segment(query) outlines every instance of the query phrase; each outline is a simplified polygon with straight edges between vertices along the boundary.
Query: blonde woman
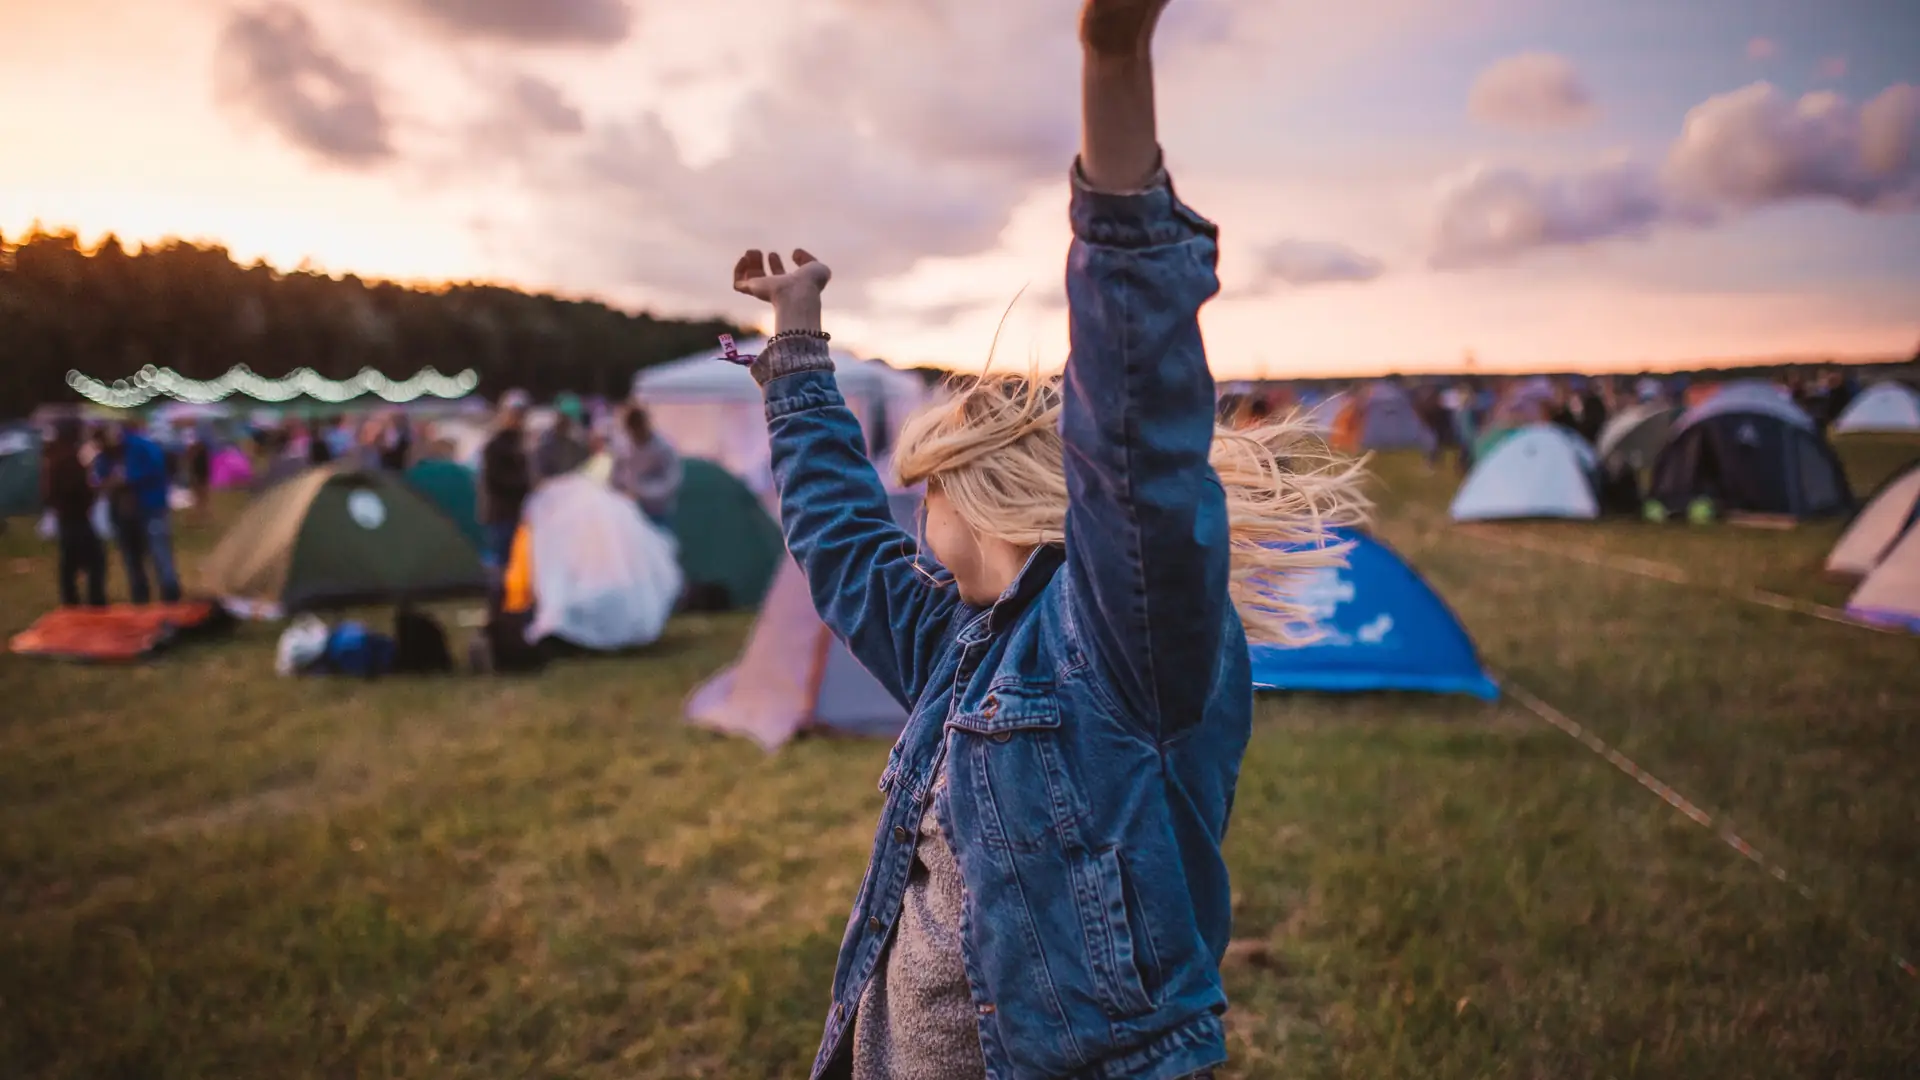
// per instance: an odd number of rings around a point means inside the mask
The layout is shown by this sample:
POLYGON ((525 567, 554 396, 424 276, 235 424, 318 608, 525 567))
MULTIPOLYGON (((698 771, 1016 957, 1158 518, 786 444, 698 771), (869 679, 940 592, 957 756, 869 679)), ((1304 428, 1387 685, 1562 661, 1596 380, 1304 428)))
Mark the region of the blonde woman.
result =
POLYGON ((735 267, 735 288, 771 303, 777 331, 751 370, 764 388, 784 529, 824 619, 912 715, 879 782, 888 797, 840 954, 814 1077, 1131 1077, 1152 1080, 1205 1076, 1226 1058, 1220 962, 1230 934, 1230 889, 1221 847, 1252 714, 1247 638, 1296 640, 1310 631, 1285 589, 1288 573, 1341 560, 1328 528, 1357 516, 1354 470, 1293 454, 1301 430, 1289 422, 1236 433, 1219 429, 1197 315, 1217 289, 1215 227, 1177 201, 1160 166, 1150 65, 1151 32, 1167 0, 1088 0, 1082 15, 1085 129, 1073 180, 1069 362, 1059 384, 986 376, 907 424, 894 453, 900 480, 927 483, 922 537, 896 528, 856 420, 837 389, 820 317, 828 267, 799 251, 792 268, 749 251, 735 267))

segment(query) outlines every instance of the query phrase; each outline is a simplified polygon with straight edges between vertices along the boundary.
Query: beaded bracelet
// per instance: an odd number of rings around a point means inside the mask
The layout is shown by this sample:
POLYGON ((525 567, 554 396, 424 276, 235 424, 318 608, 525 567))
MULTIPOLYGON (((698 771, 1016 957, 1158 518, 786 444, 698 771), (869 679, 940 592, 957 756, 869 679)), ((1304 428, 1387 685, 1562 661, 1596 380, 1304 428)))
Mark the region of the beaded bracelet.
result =
POLYGON ((775 333, 765 343, 769 347, 782 340, 800 338, 810 338, 819 340, 823 342, 830 342, 832 336, 825 331, 804 329, 792 329, 775 333))

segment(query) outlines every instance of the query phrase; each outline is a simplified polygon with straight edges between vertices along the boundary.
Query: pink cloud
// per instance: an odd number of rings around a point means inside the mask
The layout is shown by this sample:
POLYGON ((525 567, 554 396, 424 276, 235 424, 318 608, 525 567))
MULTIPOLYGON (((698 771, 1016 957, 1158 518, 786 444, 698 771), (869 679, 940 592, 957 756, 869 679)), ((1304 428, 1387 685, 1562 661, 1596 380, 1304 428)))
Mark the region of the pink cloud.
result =
POLYGON ((1843 78, 1847 74, 1848 68, 1848 59, 1843 56, 1833 56, 1822 59, 1817 72, 1821 78, 1831 80, 1843 78))
POLYGON ((1920 211, 1920 87, 1898 83, 1860 105, 1828 90, 1793 98, 1764 82, 1708 99, 1690 111, 1659 170, 1629 160, 1566 173, 1540 175, 1517 169, 1476 169, 1443 187, 1435 236, 1434 265, 1444 268, 1502 263, 1535 249, 1575 247, 1613 238, 1645 237, 1660 228, 1705 226, 1774 204, 1804 200, 1832 200, 1865 212, 1906 213, 1920 211))
POLYGON ((1550 53, 1536 52, 1511 56, 1492 65, 1479 75, 1470 92, 1469 111, 1476 119, 1491 126, 1537 130, 1572 127, 1590 120, 1596 112, 1593 95, 1568 57, 1550 53))
POLYGON ((1776 57, 1780 51, 1778 43, 1766 37, 1755 37, 1749 41, 1746 48, 1747 56, 1751 59, 1757 61, 1764 61, 1776 57))

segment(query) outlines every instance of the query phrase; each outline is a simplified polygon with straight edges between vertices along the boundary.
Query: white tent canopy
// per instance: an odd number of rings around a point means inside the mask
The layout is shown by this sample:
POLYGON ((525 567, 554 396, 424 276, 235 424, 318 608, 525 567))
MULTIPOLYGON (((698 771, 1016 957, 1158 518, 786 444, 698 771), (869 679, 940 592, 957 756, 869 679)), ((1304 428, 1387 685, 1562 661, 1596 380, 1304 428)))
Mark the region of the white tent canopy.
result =
POLYGON ((1863 507, 1836 544, 1825 565, 1826 571, 1835 575, 1863 576, 1873 571, 1911 528, 1920 507, 1920 466, 1914 466, 1891 481, 1863 507))
POLYGON ((1516 430, 1476 464, 1452 501, 1449 513, 1454 521, 1477 521, 1528 518, 1594 519, 1600 512, 1594 481, 1598 461, 1592 449, 1577 436, 1554 424, 1533 424, 1516 430))
POLYGON ((1920 528, 1909 528, 1859 586, 1847 603, 1847 612, 1856 618, 1879 625, 1897 627, 1920 633, 1920 528))
POLYGON ((1836 433, 1869 432, 1907 432, 1920 431, 1920 392, 1902 383, 1889 381, 1874 384, 1859 395, 1842 413, 1833 424, 1832 431, 1836 433))
MULTIPOLYGON (((634 378, 633 398, 647 406, 656 430, 682 454, 716 461, 747 482, 759 494, 772 490, 769 444, 760 388, 746 368, 723 359, 717 349, 643 370, 634 378)), ((863 360, 836 348, 832 353, 841 392, 871 435, 876 423, 883 424, 889 446, 906 417, 921 407, 928 393, 920 378, 877 361, 863 360)), ((758 353, 766 347, 763 339, 738 343, 741 352, 758 353)))

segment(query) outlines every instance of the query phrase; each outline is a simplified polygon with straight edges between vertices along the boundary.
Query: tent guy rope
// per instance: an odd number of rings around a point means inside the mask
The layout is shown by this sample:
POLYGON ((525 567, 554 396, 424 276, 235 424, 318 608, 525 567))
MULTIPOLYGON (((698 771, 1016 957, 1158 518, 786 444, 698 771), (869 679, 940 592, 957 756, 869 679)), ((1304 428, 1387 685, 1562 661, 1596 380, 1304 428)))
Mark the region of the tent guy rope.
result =
MULTIPOLYGON (((1559 710, 1508 678, 1497 677, 1502 690, 1536 716, 1568 735, 1660 798, 1684 816, 1717 836, 1723 843, 1807 900, 1818 900, 1817 894, 1810 887, 1796 879, 1779 863, 1769 858, 1737 834, 1730 823, 1709 813, 1559 710)), ((1869 946, 1888 955, 1895 965, 1910 978, 1920 979, 1920 968, 1901 954, 1885 939, 1868 931, 1849 916, 1854 933, 1869 946)))

